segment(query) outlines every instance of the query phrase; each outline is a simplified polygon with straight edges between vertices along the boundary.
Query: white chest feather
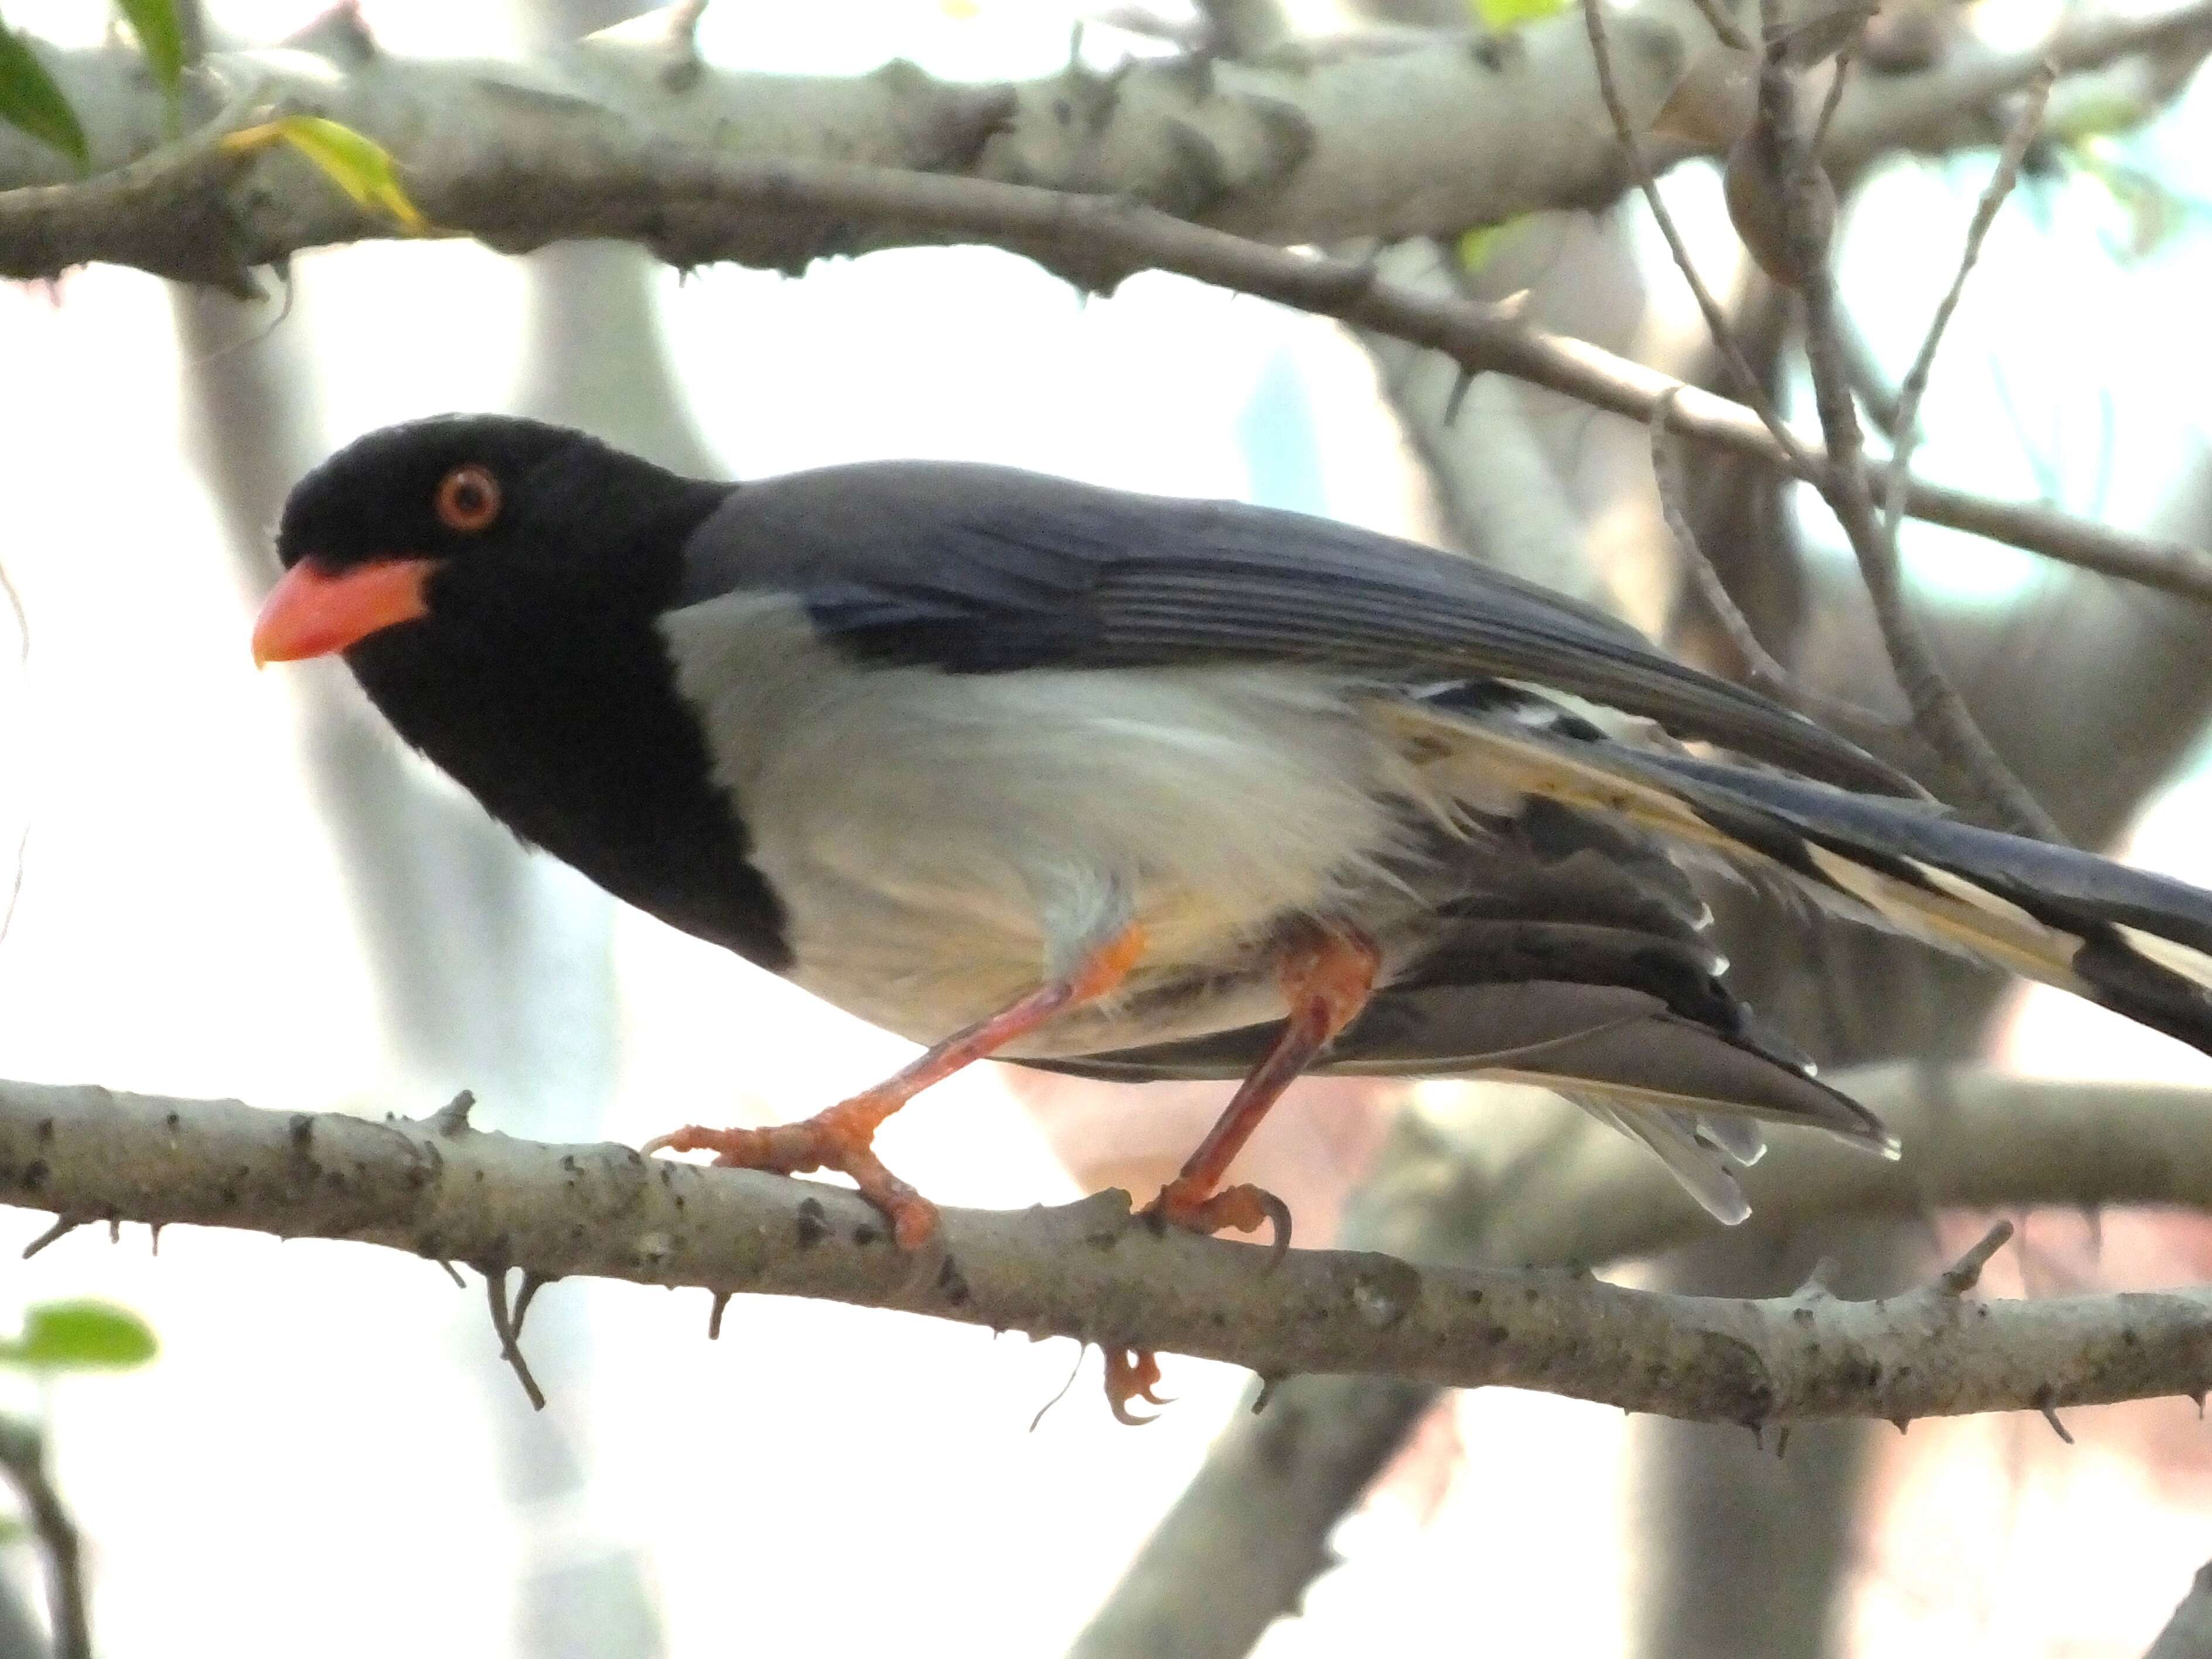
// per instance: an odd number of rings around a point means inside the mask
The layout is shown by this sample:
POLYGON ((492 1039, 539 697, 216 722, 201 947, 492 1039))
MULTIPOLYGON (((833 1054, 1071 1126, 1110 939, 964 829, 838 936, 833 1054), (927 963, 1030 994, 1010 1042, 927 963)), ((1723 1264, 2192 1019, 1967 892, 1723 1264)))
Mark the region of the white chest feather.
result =
MULTIPOLYGON (((1419 782, 1340 678, 1299 670, 1047 671, 957 677, 923 668, 857 668, 819 641, 797 605, 773 596, 735 595, 672 613, 664 624, 684 693, 702 713, 719 780, 739 801, 754 839, 752 860, 787 904, 798 982, 855 1013, 920 1041, 932 1041, 1031 988, 1104 931, 1133 920, 1147 932, 1146 978, 1220 963, 1291 914, 1329 913, 1380 879, 1378 867, 1406 836, 1405 802, 1419 782)), ((1112 1009, 1063 1021, 1031 1052, 1080 1052, 1098 1048, 1112 1009)), ((1249 1018, 1279 1013, 1262 995, 1249 1018)), ((1217 1007, 1197 1027, 1224 1023, 1217 1007)))

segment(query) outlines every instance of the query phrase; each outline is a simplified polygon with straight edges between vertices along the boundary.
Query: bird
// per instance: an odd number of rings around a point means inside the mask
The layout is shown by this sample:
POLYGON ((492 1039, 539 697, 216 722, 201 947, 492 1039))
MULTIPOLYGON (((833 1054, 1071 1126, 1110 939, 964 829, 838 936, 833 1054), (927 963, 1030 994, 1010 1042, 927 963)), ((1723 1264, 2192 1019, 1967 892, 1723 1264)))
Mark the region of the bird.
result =
POLYGON ((1227 1109, 1145 1213, 1194 1231, 1290 1231, 1280 1201, 1227 1175, 1273 1103, 1303 1073, 1514 1079, 1551 1089, 1644 1144, 1719 1222, 1748 1214, 1738 1174, 1764 1152, 1765 1125, 1802 1126, 1893 1158, 1898 1140, 1733 994, 1696 876, 1718 866, 1760 889, 2043 981, 2212 1053, 2212 894, 2094 855, 1962 823, 1905 775, 1794 710, 1676 660, 1609 615, 1457 555, 1323 519, 1239 503, 1143 495, 1000 466, 937 461, 860 461, 736 483, 680 477, 579 432, 506 416, 453 414, 370 432, 322 461, 289 495, 276 538, 283 572, 253 625, 258 663, 338 655, 392 726, 512 831, 639 908, 923 1048, 880 1085, 783 1126, 676 1128, 644 1150, 712 1152, 721 1165, 848 1174, 908 1250, 933 1237, 938 1211, 875 1155, 876 1129, 918 1092, 981 1058, 1109 1081, 1235 1079, 1227 1109))

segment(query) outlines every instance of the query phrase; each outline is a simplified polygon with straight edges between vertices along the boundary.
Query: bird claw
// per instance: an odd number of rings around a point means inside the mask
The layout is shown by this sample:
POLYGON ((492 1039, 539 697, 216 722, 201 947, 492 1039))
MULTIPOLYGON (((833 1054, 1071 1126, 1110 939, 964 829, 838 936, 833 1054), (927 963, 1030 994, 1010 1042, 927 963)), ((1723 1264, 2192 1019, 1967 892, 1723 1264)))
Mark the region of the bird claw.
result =
POLYGON ((886 1217, 896 1245, 910 1252, 924 1247, 936 1234, 939 1219, 937 1207, 886 1168, 872 1152, 872 1135, 883 1115, 878 1101, 862 1094, 798 1122, 761 1128, 711 1128, 692 1124, 650 1139, 640 1150, 647 1155, 662 1151, 714 1152, 714 1167, 749 1168, 792 1176, 826 1169, 849 1175, 863 1196, 886 1217))
POLYGON ((1225 1188, 1204 1196, 1178 1176, 1141 1213, 1154 1223, 1209 1235, 1224 1231, 1255 1231, 1264 1224, 1271 1230, 1267 1271, 1276 1267, 1288 1252, 1293 1224, 1288 1206, 1278 1196, 1249 1182, 1225 1188))
POLYGON ((1172 1403, 1172 1399, 1161 1397, 1153 1391, 1162 1378, 1156 1352, 1147 1350, 1124 1349, 1108 1346, 1102 1348, 1104 1358, 1104 1389, 1109 1408, 1116 1419, 1126 1425, 1140 1426, 1157 1420, 1158 1413, 1141 1416, 1128 1410, 1131 1401, 1140 1400, 1158 1407, 1172 1403))

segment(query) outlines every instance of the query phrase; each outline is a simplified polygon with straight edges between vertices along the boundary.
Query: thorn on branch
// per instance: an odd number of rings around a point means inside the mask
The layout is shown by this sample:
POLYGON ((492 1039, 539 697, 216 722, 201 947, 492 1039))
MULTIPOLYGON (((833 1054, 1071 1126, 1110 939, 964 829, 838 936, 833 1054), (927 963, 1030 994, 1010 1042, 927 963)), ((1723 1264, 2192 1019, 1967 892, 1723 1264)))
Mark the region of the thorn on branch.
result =
POLYGON ((668 60, 659 70, 659 78, 664 88, 673 94, 684 93, 698 83, 705 64, 697 47, 696 31, 708 0, 679 0, 666 9, 668 60))
POLYGON ((2009 1219, 1999 1221, 1937 1279, 1936 1288, 1942 1297, 1958 1298, 1976 1286, 1984 1268, 1996 1253, 2014 1237, 2015 1228, 2009 1219))
POLYGON ((1811 1301, 1832 1298, 1833 1294, 1831 1285, 1840 1267, 1837 1259, 1823 1255, 1816 1261, 1802 1282, 1793 1293, 1791 1300, 1811 1301))
POLYGON ((727 1291, 716 1291, 712 1293, 713 1297, 707 1333, 709 1340, 718 1340, 721 1332, 723 1316, 733 1293, 727 1291))
POLYGON ((438 1257, 435 1261, 437 1266, 442 1269, 452 1280, 457 1288, 465 1289, 465 1281, 451 1261, 438 1257))
POLYGON ((2063 1443, 2069 1446, 2075 1444, 2075 1438, 2063 1425, 2055 1411, 2055 1396, 2046 1389, 2038 1397, 2037 1408, 2052 1431, 2063 1443))
POLYGON ((428 1127, 440 1138, 453 1139, 468 1132, 472 1127, 469 1121, 470 1114, 476 1103, 476 1098, 471 1091, 463 1089, 428 1120, 428 1127))
POLYGON ((519 1286, 514 1305, 511 1323, 514 1334, 519 1342, 529 1310, 539 1291, 552 1279, 526 1269, 519 1286))
POLYGON ((1475 370, 1462 364, 1444 406, 1442 422, 1448 428, 1455 424, 1475 377, 1475 370))
POLYGON ((340 0, 282 41, 283 47, 319 56, 345 70, 356 70, 365 67, 378 56, 379 46, 361 10, 360 0, 340 0))
POLYGON ((512 1368, 534 1410, 543 1411, 548 1402, 518 1347, 517 1324, 510 1312, 506 1282, 506 1268, 485 1269, 488 1302, 492 1322, 500 1342, 501 1358, 512 1368))
POLYGON ((1262 1413, 1273 1396, 1283 1378, 1274 1375, 1259 1375, 1258 1379, 1259 1386, 1255 1394, 1249 1410, 1255 1416, 1262 1413))
POLYGON ((23 1260, 29 1260, 70 1232, 87 1224, 88 1218, 63 1215, 58 1217, 49 1227, 25 1247, 21 1253, 23 1260))
POLYGON ((1775 1455, 1778 1462, 1785 1459, 1791 1436, 1791 1425, 1786 1424, 1778 1428, 1775 1446, 1775 1455))

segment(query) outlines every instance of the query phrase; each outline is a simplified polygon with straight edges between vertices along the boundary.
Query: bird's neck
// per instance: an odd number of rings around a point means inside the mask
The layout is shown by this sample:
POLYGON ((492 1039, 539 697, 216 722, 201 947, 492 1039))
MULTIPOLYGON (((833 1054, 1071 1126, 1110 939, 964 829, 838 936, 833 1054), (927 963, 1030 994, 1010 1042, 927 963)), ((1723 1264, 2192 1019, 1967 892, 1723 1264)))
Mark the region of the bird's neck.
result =
POLYGON ((398 731, 519 836, 574 866, 617 896, 778 972, 789 962, 780 906, 752 865, 739 805, 712 778, 705 740, 675 689, 660 638, 646 619, 580 608, 539 614, 509 611, 501 636, 430 649, 398 639, 393 652, 358 647, 348 658, 363 687, 398 731))

